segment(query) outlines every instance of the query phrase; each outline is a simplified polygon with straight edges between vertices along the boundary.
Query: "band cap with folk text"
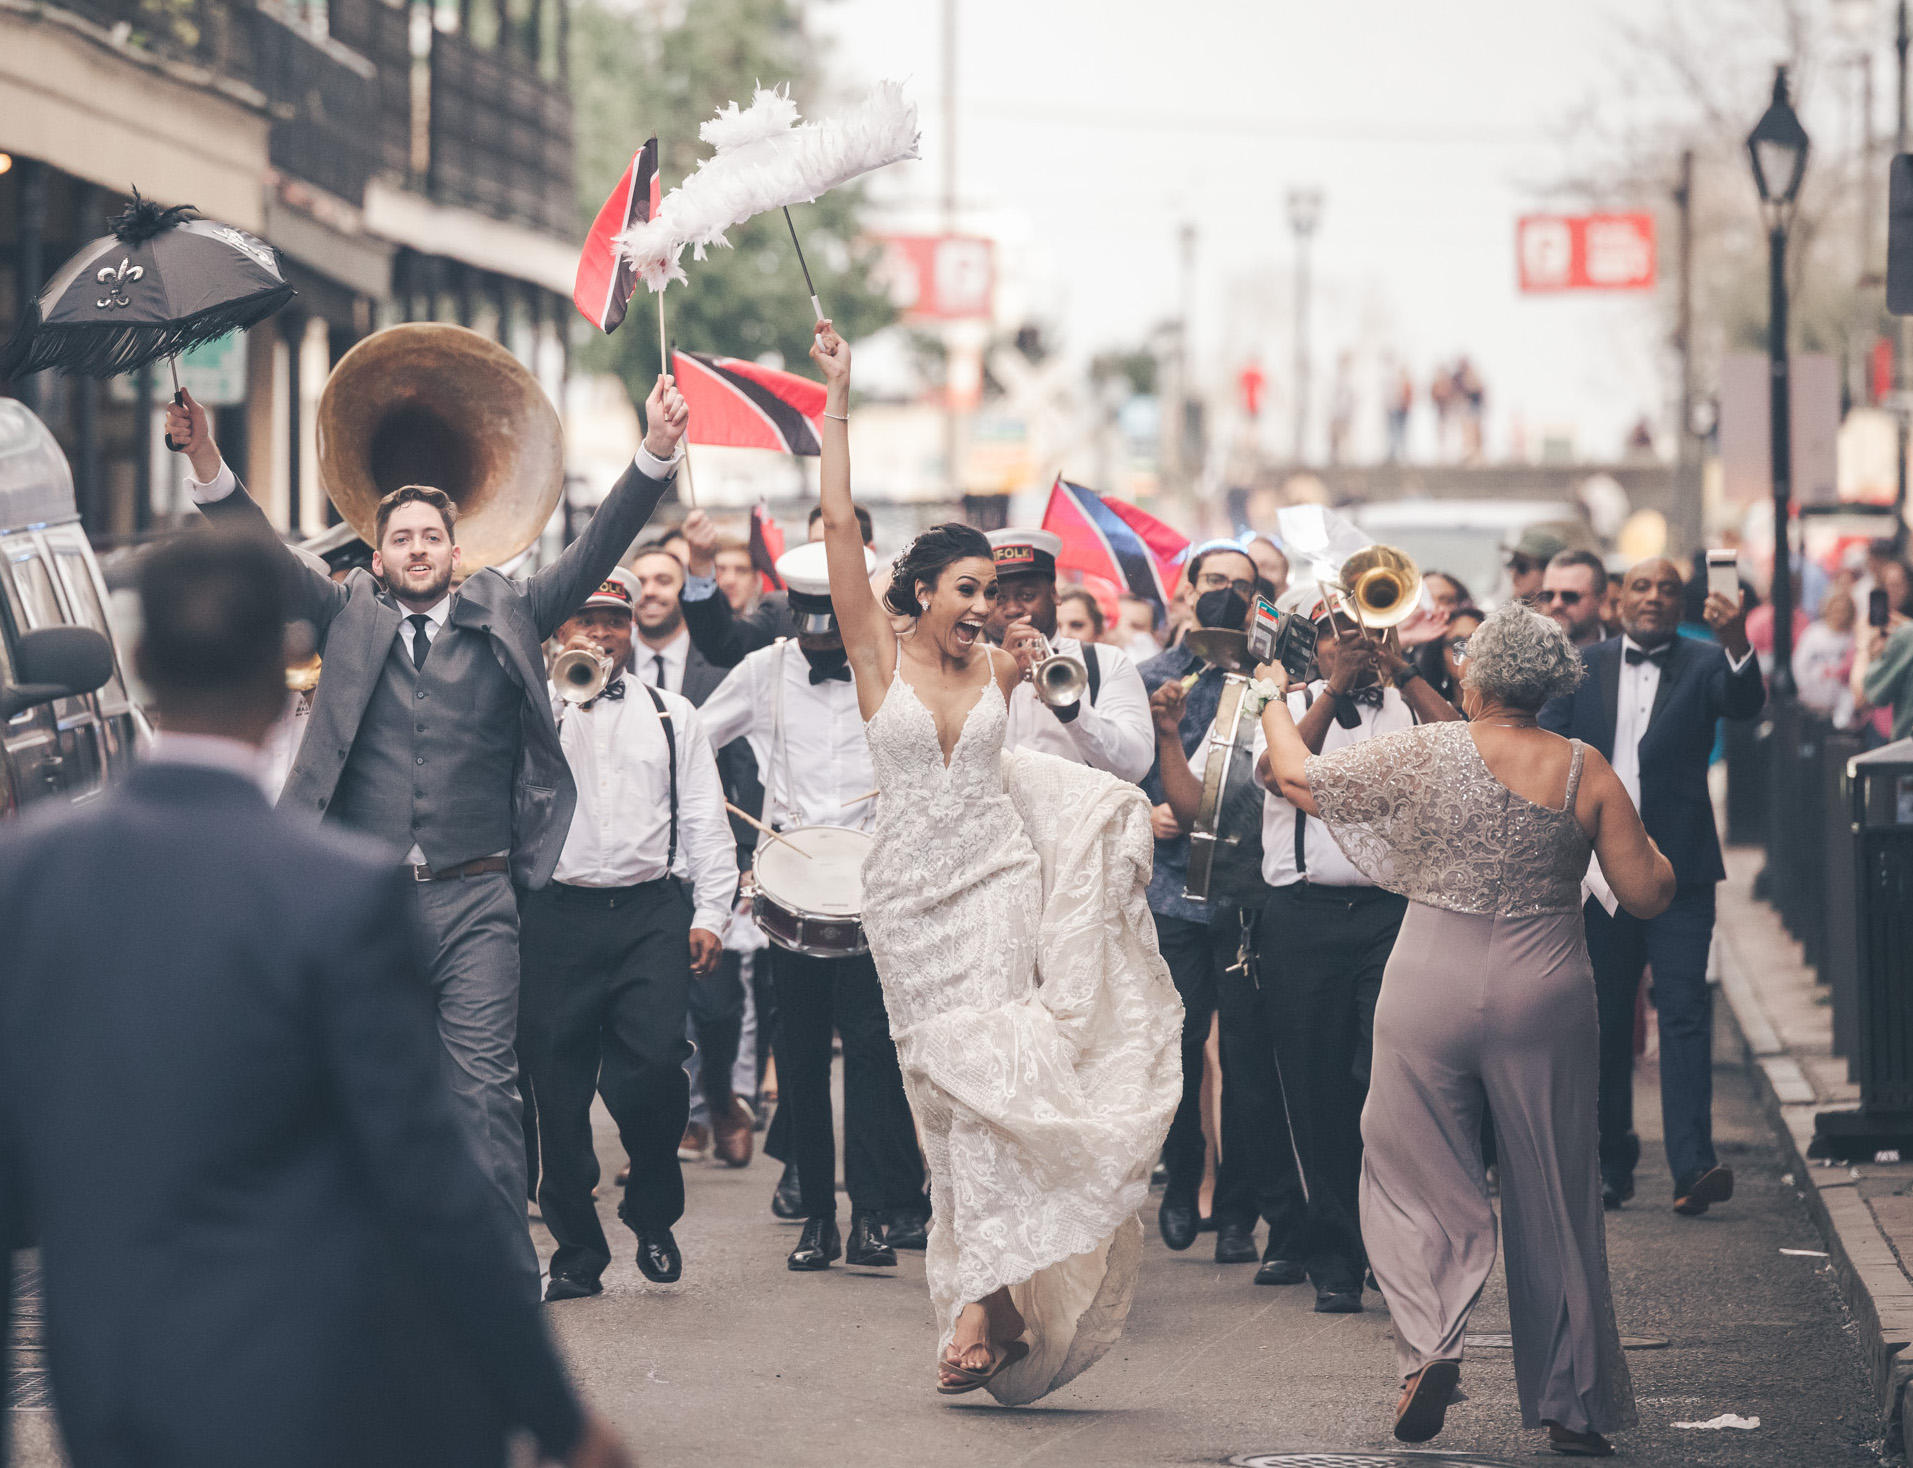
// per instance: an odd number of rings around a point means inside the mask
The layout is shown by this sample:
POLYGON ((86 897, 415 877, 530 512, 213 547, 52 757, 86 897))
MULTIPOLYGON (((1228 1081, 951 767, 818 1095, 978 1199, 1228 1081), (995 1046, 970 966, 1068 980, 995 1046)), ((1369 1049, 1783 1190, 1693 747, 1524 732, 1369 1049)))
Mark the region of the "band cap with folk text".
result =
POLYGON ((992 549, 993 562, 999 574, 1037 574, 1054 577, 1056 570, 1056 560, 1062 549, 1061 537, 1051 532, 1038 529, 1020 529, 1010 528, 990 532, 987 537, 992 549))
POLYGON ((584 608, 599 607, 612 607, 621 609, 628 613, 633 611, 639 590, 636 578, 631 572, 621 567, 616 567, 583 604, 584 608))

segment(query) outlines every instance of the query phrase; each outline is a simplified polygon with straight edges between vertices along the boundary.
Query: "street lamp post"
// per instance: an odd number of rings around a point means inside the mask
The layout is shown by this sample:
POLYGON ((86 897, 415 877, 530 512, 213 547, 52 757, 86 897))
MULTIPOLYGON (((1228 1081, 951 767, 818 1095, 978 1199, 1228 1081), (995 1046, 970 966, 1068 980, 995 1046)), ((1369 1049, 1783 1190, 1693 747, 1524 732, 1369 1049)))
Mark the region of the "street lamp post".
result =
POLYGON ((1295 277, 1294 396, 1293 462, 1299 469, 1305 462, 1310 370, 1309 320, 1311 287, 1310 270, 1310 242, 1319 223, 1323 205, 1323 193, 1318 189, 1292 189, 1287 196, 1288 216, 1296 243, 1295 277))
POLYGON ((1769 235, 1770 355, 1770 441, 1774 529, 1774 546, 1771 602, 1773 617, 1773 663, 1769 689, 1776 704, 1792 698, 1793 602, 1790 544, 1791 488, 1790 382, 1787 329, 1788 295, 1785 273, 1786 246, 1809 150, 1809 139, 1789 101, 1786 66, 1777 67, 1772 102, 1746 141, 1769 235))

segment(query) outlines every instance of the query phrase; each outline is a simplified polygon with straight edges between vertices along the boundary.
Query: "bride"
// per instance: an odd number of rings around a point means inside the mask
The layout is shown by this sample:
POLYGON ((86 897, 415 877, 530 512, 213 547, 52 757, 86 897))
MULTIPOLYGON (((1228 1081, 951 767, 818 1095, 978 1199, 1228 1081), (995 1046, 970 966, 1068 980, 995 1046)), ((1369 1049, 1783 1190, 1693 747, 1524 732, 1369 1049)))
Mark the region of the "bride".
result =
POLYGON ((1033 1402, 1091 1366, 1119 1337, 1133 1297, 1148 1179, 1180 1095, 1180 1003, 1158 952, 1144 897, 1153 855, 1147 803, 1137 787, 1042 753, 1003 751, 1008 699, 1036 650, 997 651, 981 635, 997 590, 990 544, 975 528, 953 523, 930 528, 899 556, 881 606, 871 587, 851 498, 847 436, 850 350, 824 321, 811 350, 828 380, 822 436, 821 499, 834 607, 854 674, 881 796, 863 882, 863 918, 932 1180, 933 1214, 925 1268, 939 1323, 938 1391, 953 1395, 985 1387, 1003 1403, 1033 1402))

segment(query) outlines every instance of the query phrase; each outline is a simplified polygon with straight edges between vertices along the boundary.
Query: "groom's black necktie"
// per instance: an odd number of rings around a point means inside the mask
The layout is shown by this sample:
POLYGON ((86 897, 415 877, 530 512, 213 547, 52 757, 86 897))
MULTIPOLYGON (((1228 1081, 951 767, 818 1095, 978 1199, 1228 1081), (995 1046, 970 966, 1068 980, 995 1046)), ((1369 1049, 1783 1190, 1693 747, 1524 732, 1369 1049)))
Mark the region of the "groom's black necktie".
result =
POLYGON ((427 632, 430 619, 426 613, 411 614, 407 619, 413 626, 412 657, 415 669, 422 669, 430 648, 430 642, 427 632))

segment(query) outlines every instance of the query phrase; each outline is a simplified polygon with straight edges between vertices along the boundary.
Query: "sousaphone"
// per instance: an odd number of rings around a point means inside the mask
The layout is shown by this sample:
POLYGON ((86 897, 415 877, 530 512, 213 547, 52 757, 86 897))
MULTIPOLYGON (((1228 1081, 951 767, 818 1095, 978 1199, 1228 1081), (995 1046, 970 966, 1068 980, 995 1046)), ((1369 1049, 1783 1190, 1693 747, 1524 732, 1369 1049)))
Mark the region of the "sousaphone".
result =
POLYGON ((375 544, 377 504, 385 494, 409 483, 441 488, 457 505, 462 574, 509 561, 529 547, 542 532, 563 493, 564 440, 558 414, 538 381, 505 347, 465 328, 437 323, 410 323, 387 328, 360 341, 338 362, 325 383, 316 421, 322 485, 341 515, 368 544, 375 544))

